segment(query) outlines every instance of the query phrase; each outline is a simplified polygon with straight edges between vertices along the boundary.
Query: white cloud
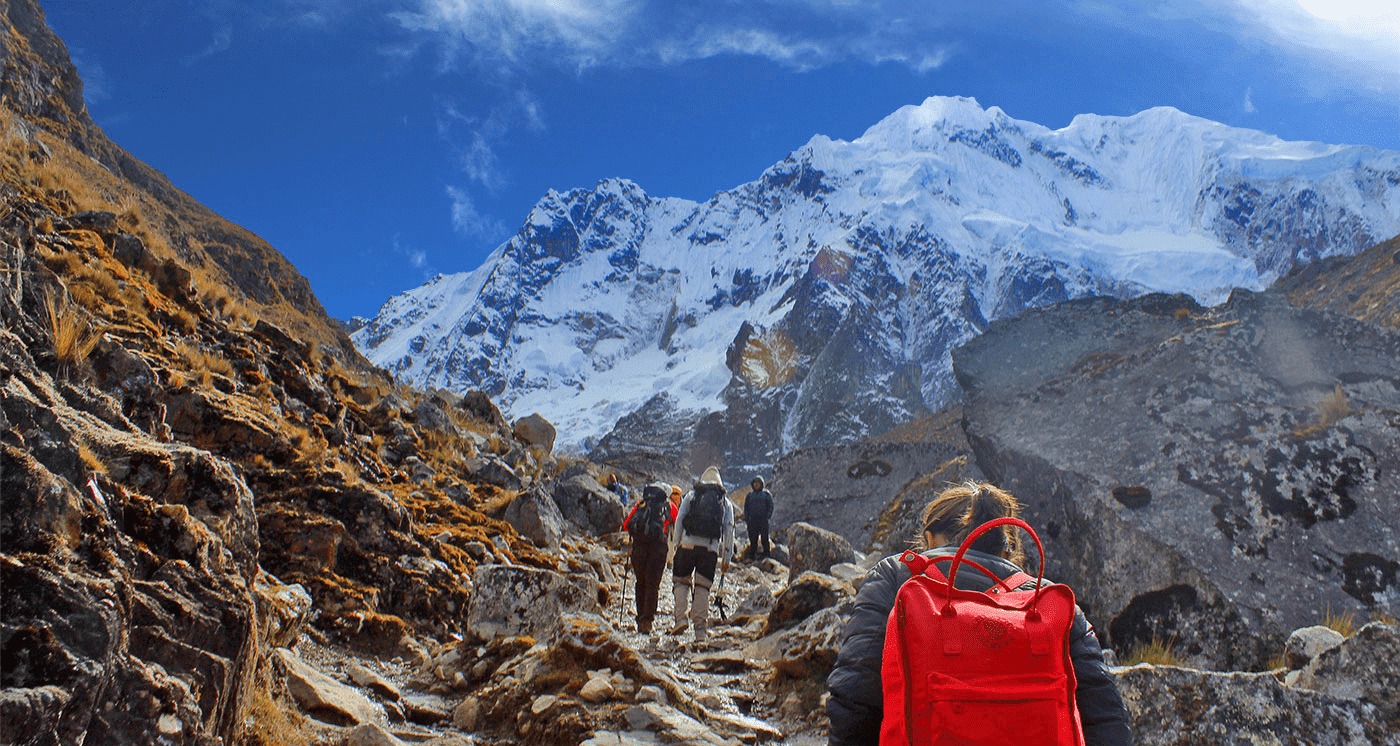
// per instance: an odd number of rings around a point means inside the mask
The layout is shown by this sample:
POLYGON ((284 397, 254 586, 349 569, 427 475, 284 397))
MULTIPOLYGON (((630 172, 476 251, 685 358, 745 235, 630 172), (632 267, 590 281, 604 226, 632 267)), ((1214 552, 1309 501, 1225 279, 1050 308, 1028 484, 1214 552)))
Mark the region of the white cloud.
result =
POLYGON ((1243 106, 1244 112, 1251 114, 1256 113, 1258 110, 1252 99, 1253 92, 1252 87, 1246 89, 1244 97, 1243 106))
POLYGON ((542 110, 537 100, 527 91, 522 89, 509 98, 504 99, 484 116, 465 113, 454 102, 439 103, 436 125, 438 135, 455 146, 458 165, 470 179, 494 193, 507 184, 507 175, 502 168, 496 150, 513 130, 522 128, 536 134, 545 132, 546 124, 542 110))
POLYGON ((229 49, 231 45, 233 32, 231 26, 223 26, 216 30, 212 39, 202 50, 182 60, 182 65, 191 66, 199 62, 217 55, 229 49))
POLYGON ((451 203, 450 210, 451 220, 454 230, 460 235, 489 242, 498 241, 506 232, 504 225, 497 219, 480 213, 469 195, 464 190, 448 184, 445 191, 451 203))
POLYGON ((426 251, 405 245, 397 233, 392 239, 392 252, 407 259, 410 266, 421 273, 422 277, 426 280, 437 274, 436 269, 429 265, 429 259, 426 251))
POLYGON ((727 55, 763 58, 802 71, 850 59, 871 63, 894 62, 923 73, 939 67, 949 54, 947 44, 939 40, 940 16, 963 11, 932 8, 920 0, 870 0, 860 3, 843 0, 714 0, 702 3, 680 3, 657 0, 412 0, 414 9, 392 15, 404 30, 430 38, 441 47, 448 65, 465 58, 501 73, 541 63, 580 70, 601 66, 622 67, 675 64, 727 55))
POLYGON ((1367 87, 1377 91, 1400 92, 1400 3, 1388 0, 1226 0, 1237 20, 1246 31, 1263 37, 1266 41, 1283 51, 1308 56, 1317 68, 1335 73, 1339 68, 1347 73, 1345 77, 1325 74, 1313 84, 1317 87, 1367 87))

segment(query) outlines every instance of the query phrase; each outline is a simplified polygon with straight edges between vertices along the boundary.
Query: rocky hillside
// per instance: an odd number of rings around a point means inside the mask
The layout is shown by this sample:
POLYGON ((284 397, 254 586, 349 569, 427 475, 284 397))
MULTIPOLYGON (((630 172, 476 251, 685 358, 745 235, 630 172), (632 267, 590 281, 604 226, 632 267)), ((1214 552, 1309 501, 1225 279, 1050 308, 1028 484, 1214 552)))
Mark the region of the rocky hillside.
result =
POLYGON ((559 566, 494 514, 545 469, 545 452, 517 439, 486 397, 431 396, 396 385, 361 359, 325 316, 298 274, 265 244, 217 218, 111 144, 84 115, 76 72, 33 1, 17 0, 6 5, 0 183, 0 493, 1 649, 0 730, 14 743, 284 743, 279 734, 295 724, 276 648, 296 645, 300 631, 353 650, 399 652, 432 637, 462 634, 474 567, 489 562, 559 566))
POLYGON ((1096 299, 1068 303, 997 325, 955 355, 958 378, 967 393, 966 429, 979 468, 1028 501, 1031 516, 1047 535, 1051 572, 1080 588, 1081 599, 1116 647, 1170 638, 1190 661, 1221 667, 1258 667, 1292 630, 1326 608, 1365 617, 1400 613, 1400 589, 1397 585, 1400 425, 1400 334, 1369 323, 1289 305, 1281 294, 1239 292, 1219 308, 1205 309, 1183 296, 1153 295, 1131 302, 1096 299))
MULTIPOLYGON (((188 270, 197 286, 206 291, 218 290, 303 341, 316 343, 338 357, 349 357, 350 346, 313 294, 308 282, 281 254, 252 233, 221 218, 170 183, 167 178, 114 143, 90 120, 83 99, 83 85, 62 41, 47 26, 37 0, 13 0, 5 5, 7 24, 0 37, 0 96, 7 114, 6 141, 12 145, 20 140, 33 144, 44 157, 34 185, 62 199, 55 206, 61 214, 99 205, 123 218, 126 231, 141 238, 157 262, 172 259, 188 270)), ((16 165, 14 152, 6 152, 6 165, 16 165)))
POLYGON ((1297 268, 1278 283, 1278 287, 1295 305, 1332 311, 1393 328, 1400 328, 1400 237, 1369 248, 1354 258, 1334 257, 1297 268))
POLYGON ((912 420, 957 398, 949 353, 993 320, 1087 295, 1129 297, 1148 292, 1186 292, 1205 304, 1223 301, 1232 286, 1259 290, 1294 266, 1333 254, 1349 255, 1400 232, 1400 153, 1281 140, 1263 133, 1230 128, 1163 107, 1128 117, 1081 116, 1059 131, 1017 119, 968 99, 935 98, 899 110, 850 143, 818 136, 753 181, 699 203, 656 197, 622 179, 544 196, 513 236, 472 273, 441 277, 390 300, 353 338, 368 357, 408 381, 458 390, 484 388, 517 416, 539 411, 562 427, 564 444, 608 459, 661 451, 696 469, 717 458, 733 468, 770 468, 782 454, 804 446, 849 444, 912 420))

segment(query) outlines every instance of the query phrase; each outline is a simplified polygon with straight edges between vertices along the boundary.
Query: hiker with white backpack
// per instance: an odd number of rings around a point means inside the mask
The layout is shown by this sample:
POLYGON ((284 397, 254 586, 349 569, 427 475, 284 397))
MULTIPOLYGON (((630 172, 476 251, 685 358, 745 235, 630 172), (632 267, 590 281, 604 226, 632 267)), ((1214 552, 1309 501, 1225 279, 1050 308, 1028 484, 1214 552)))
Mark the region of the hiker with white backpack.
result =
POLYGON ((919 550, 884 558, 867 574, 844 632, 836 664, 827 681, 830 744, 1053 744, 1099 746, 1126 746, 1133 743, 1128 713, 1105 663, 1098 640, 1067 586, 1044 580, 1042 564, 1034 576, 1025 571, 1019 531, 1025 531, 1039 548, 1040 540, 1020 518, 1016 498, 990 484, 970 482, 945 490, 924 508, 919 550))
POLYGON ((733 504, 729 499, 717 467, 711 466, 705 470, 693 490, 682 499, 671 533, 670 543, 674 553, 672 568, 673 581, 675 625, 669 633, 676 636, 693 626, 694 641, 702 641, 707 637, 710 594, 718 565, 722 572, 728 570, 733 552, 735 520, 733 504))

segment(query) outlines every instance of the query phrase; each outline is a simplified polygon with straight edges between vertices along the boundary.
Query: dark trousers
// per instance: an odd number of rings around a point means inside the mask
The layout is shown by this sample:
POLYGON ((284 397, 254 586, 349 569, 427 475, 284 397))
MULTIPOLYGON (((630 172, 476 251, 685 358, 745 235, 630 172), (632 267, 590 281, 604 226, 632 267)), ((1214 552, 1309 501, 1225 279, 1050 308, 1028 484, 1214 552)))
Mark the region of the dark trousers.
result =
POLYGON ((748 553, 750 557, 756 557, 761 553, 765 557, 771 555, 771 542, 768 521, 748 523, 749 544, 748 553))
POLYGON ((655 617, 658 601, 659 586, 664 575, 668 550, 668 545, 664 539, 659 541, 634 540, 631 555, 631 560, 635 581, 636 612, 639 625, 649 626, 655 617))

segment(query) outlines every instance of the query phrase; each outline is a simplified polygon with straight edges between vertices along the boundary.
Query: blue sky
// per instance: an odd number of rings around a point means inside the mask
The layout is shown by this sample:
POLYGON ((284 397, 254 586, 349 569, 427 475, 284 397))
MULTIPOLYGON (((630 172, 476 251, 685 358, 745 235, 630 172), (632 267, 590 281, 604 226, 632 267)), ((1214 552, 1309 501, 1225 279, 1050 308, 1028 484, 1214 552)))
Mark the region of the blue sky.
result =
POLYGON ((42 0, 51 24, 66 41, 85 79, 89 110, 112 138, 218 212, 265 237, 301 270, 333 316, 371 315, 384 300, 438 273, 471 270, 516 229, 545 190, 585 187, 612 175, 633 179, 651 195, 701 199, 749 180, 818 133, 850 140, 896 109, 934 95, 968 95, 1019 118, 1061 128, 1077 113, 1127 115, 1158 104, 1284 137, 1400 149, 1400 4, 1390 0, 1006 0, 1002 2, 835 0, 144 0, 118 12, 96 0, 42 0))

